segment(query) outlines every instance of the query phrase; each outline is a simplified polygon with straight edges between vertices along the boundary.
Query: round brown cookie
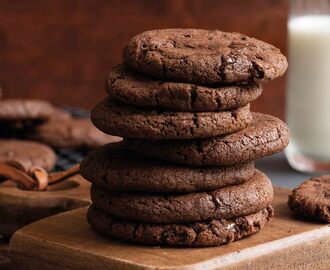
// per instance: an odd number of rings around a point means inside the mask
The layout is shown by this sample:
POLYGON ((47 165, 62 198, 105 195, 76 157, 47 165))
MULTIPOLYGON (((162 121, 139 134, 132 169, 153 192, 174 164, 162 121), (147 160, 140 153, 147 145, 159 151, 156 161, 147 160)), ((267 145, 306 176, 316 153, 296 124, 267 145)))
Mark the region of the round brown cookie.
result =
POLYGON ((4 138, 8 138, 25 139, 27 136, 35 126, 43 122, 54 119, 61 120, 65 120, 71 118, 71 115, 67 112, 53 106, 49 103, 45 101, 41 100, 21 99, 9 99, 5 100, 0 100, 0 137, 4 138))
POLYGON ((6 99, 4 100, 0 100, 0 121, 6 121, 29 120, 48 120, 58 109, 56 108, 46 101, 42 100, 32 99, 6 99))
POLYGON ((243 107, 229 111, 213 112, 201 112, 197 113, 187 112, 171 112, 152 110, 148 110, 130 106, 115 102, 109 98, 106 99, 94 107, 91 114, 91 118, 96 127, 108 134, 129 138, 142 138, 151 140, 168 139, 180 139, 205 138, 230 133, 242 129, 252 122, 252 118, 249 104, 243 107))
POLYGON ((55 107, 52 114, 50 115, 49 116, 47 120, 51 121, 54 120, 67 120, 72 118, 72 115, 68 112, 59 108, 57 108, 55 107))
POLYGON ((3 162, 14 161, 19 163, 27 170, 33 167, 41 167, 48 171, 50 171, 55 166, 56 160, 56 156, 53 150, 47 146, 39 143, 30 141, 10 140, 0 140, 0 161, 3 162))
POLYGON ((69 148, 95 148, 110 142, 117 142, 122 140, 121 138, 113 136, 108 135, 96 129, 89 119, 75 119, 71 119, 63 120, 54 120, 46 122, 35 127, 33 133, 29 134, 29 138, 46 144, 51 146, 56 149, 69 148))
POLYGON ((225 244, 238 240, 242 238, 256 233, 265 226, 274 214, 274 209, 270 206, 255 213, 230 220, 212 220, 204 222, 187 224, 158 224, 138 223, 122 220, 107 214, 93 205, 91 205, 88 211, 87 218, 89 223, 97 232, 117 239, 134 242, 145 245, 194 246, 213 246, 225 244))
POLYGON ((201 140, 177 141, 150 141, 138 139, 124 139, 125 146, 132 151, 141 155, 183 164, 198 165, 231 165, 255 160, 265 156, 271 155, 281 151, 288 145, 290 133, 286 124, 276 117, 258 113, 252 113, 253 117, 253 121, 251 125, 240 131, 227 135, 201 140))
POLYGON ((265 208, 273 200, 273 188, 271 183, 267 176, 256 169, 255 174, 249 180, 244 183, 239 185, 226 187, 208 192, 203 192, 171 195, 136 193, 111 192, 93 185, 91 189, 91 199, 95 206, 112 215, 128 220, 156 223, 179 223, 205 221, 211 219, 228 219, 250 214, 265 208))
POLYGON ((92 152, 82 161, 80 172, 84 178, 100 187, 115 191, 163 192, 188 192, 212 190, 223 187, 243 183, 252 177, 254 173, 254 164, 253 162, 227 167, 192 167, 166 163, 144 158, 143 159, 123 149, 122 143, 114 143, 103 146, 92 152))
POLYGON ((288 204, 292 211, 298 214, 325 221, 330 223, 330 175, 326 175, 318 177, 314 177, 305 181, 292 191, 292 193, 289 197, 288 204))
POLYGON ((229 83, 247 81, 268 81, 283 75, 287 68, 287 60, 280 50, 271 45, 256 39, 237 33, 229 33, 216 30, 184 29, 163 29, 161 30, 153 30, 144 32, 132 38, 128 44, 124 51, 124 61, 126 65, 133 69, 148 75, 163 79, 201 84, 208 84, 225 82, 229 83))
POLYGON ((241 107, 258 98, 262 92, 262 85, 254 83, 241 85, 231 85, 223 86, 215 85, 207 87, 186 83, 179 83, 159 81, 133 72, 124 66, 116 66, 108 76, 107 85, 107 91, 110 96, 116 100, 128 104, 144 107, 155 107, 175 111, 209 111, 221 111, 241 107))

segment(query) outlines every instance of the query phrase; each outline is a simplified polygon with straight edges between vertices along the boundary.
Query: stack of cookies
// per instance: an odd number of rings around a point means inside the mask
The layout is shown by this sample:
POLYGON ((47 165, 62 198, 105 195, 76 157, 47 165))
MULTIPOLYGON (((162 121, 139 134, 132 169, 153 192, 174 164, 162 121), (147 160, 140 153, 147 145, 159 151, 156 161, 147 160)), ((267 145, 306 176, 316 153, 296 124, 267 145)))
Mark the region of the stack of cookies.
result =
POLYGON ((113 69, 108 78, 107 89, 109 96, 93 109, 91 117, 94 124, 105 133, 125 137, 123 142, 103 146, 90 154, 81 164, 81 174, 93 184, 91 191, 92 204, 88 213, 88 220, 92 227, 101 233, 119 239, 152 245, 201 246, 221 245, 255 233, 265 226, 273 215, 273 210, 270 205, 273 198, 273 189, 270 181, 266 175, 254 167, 254 160, 283 150, 289 142, 289 132, 287 126, 280 120, 272 116, 250 112, 249 103, 259 97, 262 92, 262 83, 283 75, 287 67, 286 59, 277 48, 258 40, 236 33, 190 29, 164 29, 145 32, 133 38, 124 50, 124 64, 113 69))

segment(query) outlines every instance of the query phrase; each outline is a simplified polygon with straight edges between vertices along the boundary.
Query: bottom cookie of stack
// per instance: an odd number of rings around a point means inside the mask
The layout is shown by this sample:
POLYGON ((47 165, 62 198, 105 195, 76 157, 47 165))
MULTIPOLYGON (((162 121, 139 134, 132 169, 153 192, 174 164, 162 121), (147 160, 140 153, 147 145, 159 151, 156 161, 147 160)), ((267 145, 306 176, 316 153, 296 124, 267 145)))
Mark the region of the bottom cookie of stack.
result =
POLYGON ((256 233, 263 228, 274 214, 273 208, 269 205, 264 209, 252 214, 228 220, 223 219, 206 221, 194 223, 176 224, 159 224, 132 222, 117 218, 104 212, 93 205, 91 205, 88 211, 87 219, 90 224, 97 232, 112 237, 116 239, 134 242, 146 245, 190 246, 198 247, 199 246, 215 246, 229 243, 251 235, 256 233))

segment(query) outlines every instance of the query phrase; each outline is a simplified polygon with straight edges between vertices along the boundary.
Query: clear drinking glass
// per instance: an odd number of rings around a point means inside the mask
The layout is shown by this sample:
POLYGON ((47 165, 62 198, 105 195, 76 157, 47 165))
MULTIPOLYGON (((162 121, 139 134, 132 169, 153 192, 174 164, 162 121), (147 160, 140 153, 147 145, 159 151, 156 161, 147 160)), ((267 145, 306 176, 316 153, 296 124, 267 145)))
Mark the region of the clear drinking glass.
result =
POLYGON ((287 122, 291 132, 291 140, 286 152, 287 159, 292 167, 301 171, 313 172, 330 171, 330 0, 290 0, 290 13, 288 23, 289 69, 288 74, 286 113, 287 122))

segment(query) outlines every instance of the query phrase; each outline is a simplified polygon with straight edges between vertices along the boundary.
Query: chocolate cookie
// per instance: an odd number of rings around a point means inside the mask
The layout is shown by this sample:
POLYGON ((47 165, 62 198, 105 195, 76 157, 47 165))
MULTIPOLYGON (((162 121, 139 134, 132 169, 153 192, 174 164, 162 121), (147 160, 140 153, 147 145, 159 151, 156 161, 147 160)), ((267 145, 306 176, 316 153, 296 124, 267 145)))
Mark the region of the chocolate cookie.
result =
POLYGON ((29 138, 33 139, 51 146, 56 149, 67 148, 95 148, 110 142, 116 142, 121 141, 121 138, 113 136, 108 135, 102 132, 95 128, 89 119, 75 119, 71 119, 63 120, 54 120, 46 122, 35 127, 34 132, 30 134, 29 138))
POLYGON ((55 166, 56 160, 56 156, 53 150, 47 146, 39 143, 30 141, 10 140, 0 140, 0 162, 5 162, 12 161, 20 163, 23 167, 27 170, 33 167, 41 167, 48 171, 50 171, 55 166))
POLYGON ((252 177, 254 173, 254 166, 253 162, 241 164, 229 167, 197 167, 181 166, 138 157, 124 149, 121 143, 113 143, 101 147, 93 151, 82 161, 80 172, 84 178, 98 186, 110 190, 115 191, 164 192, 188 192, 212 190, 223 187, 243 183, 252 177))
POLYGON ((241 107, 258 98, 262 92, 262 88, 261 84, 252 83, 241 85, 228 85, 224 86, 214 85, 208 87, 187 83, 179 83, 160 81, 133 72, 124 66, 116 66, 108 76, 107 85, 107 91, 110 96, 116 100, 128 104, 144 107, 154 107, 175 111, 193 111, 197 112, 206 111, 221 111, 241 107))
POLYGON ((91 118, 96 127, 108 134, 129 138, 142 138, 151 140, 166 139, 180 139, 203 138, 215 136, 230 133, 242 129, 251 123, 252 119, 249 104, 241 108, 230 111, 212 112, 201 112, 197 113, 185 112, 172 112, 153 110, 148 110, 117 103, 107 97, 106 99, 94 107, 91 114, 91 118))
POLYGON ((300 185, 292 191, 292 193, 289 197, 288 204, 291 209, 296 213, 300 215, 306 216, 320 220, 322 220, 330 223, 330 175, 323 175, 325 176, 315 177, 307 180, 300 185))
POLYGON ((87 217, 90 224, 96 231, 102 234, 121 240, 129 241, 147 245, 192 246, 213 246, 225 244, 238 240, 242 238, 256 233, 265 226, 274 214, 274 209, 270 206, 255 213, 230 220, 212 220, 204 222, 187 224, 158 224, 136 223, 119 219, 107 214, 93 205, 91 205, 88 211, 87 217))
POLYGON ((5 100, 0 100, 0 137, 5 138, 12 138, 25 139, 27 134, 29 134, 34 127, 39 124, 46 121, 54 119, 61 120, 65 120, 70 118, 72 116, 70 114, 58 108, 54 107, 46 101, 41 100, 25 99, 9 99, 5 100))
POLYGON ((288 128, 284 122, 277 118, 272 116, 258 113, 253 113, 253 120, 252 124, 242 130, 231 134, 208 139, 198 140, 181 141, 177 140, 173 141, 150 141, 138 139, 125 139, 124 141, 127 148, 141 155, 184 164, 197 165, 231 165, 250 161, 282 151, 288 144, 290 135, 288 128))
MULTIPOLYGON (((8 99, 4 100, 0 100, 0 122, 7 121, 30 120, 47 120, 58 115, 60 110, 56 108, 46 101, 42 100, 26 99, 8 99)), ((65 118, 68 118, 68 114, 61 111, 61 119, 63 119, 64 114, 66 114, 65 118)))
POLYGON ((203 192, 171 195, 136 193, 111 192, 93 185, 91 189, 91 199, 95 206, 112 215, 128 220, 155 223, 174 223, 197 222, 212 219, 228 219, 250 214, 258 211, 270 204, 273 198, 273 188, 271 183, 267 176, 256 169, 255 174, 249 180, 242 184, 223 188, 208 192, 203 192))
POLYGON ((48 119, 49 121, 56 120, 68 120, 72 118, 72 115, 68 112, 59 108, 56 108, 55 106, 53 113, 51 115, 50 114, 48 119))
POLYGON ((135 70, 151 76, 167 80, 196 83, 199 84, 228 83, 248 81, 268 81, 283 75, 287 68, 287 60, 280 50, 271 45, 256 39, 237 33, 228 33, 217 30, 183 29, 164 29, 160 30, 153 30, 144 32, 132 38, 128 44, 124 51, 124 61, 126 65, 135 70))

